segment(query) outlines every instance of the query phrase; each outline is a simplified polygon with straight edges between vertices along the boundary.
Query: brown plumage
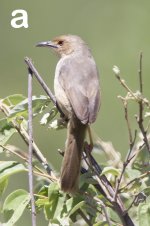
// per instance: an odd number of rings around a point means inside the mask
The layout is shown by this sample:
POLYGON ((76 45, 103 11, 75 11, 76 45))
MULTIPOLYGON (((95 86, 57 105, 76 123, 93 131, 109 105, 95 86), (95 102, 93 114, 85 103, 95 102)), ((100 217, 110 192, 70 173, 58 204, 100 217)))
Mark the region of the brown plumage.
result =
POLYGON ((58 37, 57 37, 52 41, 38 43, 37 47, 38 46, 47 46, 53 49, 61 58, 58 63, 56 67, 54 83, 54 87, 57 103, 68 119, 68 128, 66 146, 64 158, 62 165, 60 183, 61 181, 61 189, 66 192, 73 193, 78 189, 78 179, 80 170, 81 160, 83 149, 84 140, 86 131, 88 125, 92 123, 96 120, 97 115, 100 105, 100 95, 99 84, 98 71, 93 57, 90 50, 87 45, 80 37, 73 35, 63 35, 58 37))

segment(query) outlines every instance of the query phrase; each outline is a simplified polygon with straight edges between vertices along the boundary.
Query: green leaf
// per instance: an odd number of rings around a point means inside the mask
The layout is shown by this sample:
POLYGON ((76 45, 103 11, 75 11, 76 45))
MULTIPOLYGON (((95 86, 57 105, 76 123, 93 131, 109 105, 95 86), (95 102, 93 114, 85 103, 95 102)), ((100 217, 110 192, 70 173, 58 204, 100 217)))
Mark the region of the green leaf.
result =
POLYGON ((80 201, 82 202, 77 203, 72 209, 69 214, 70 217, 72 214, 73 214, 79 209, 85 206, 85 201, 80 201))
MULTIPOLYGON (((49 186, 45 185, 41 188, 39 189, 41 190, 37 192, 39 193, 37 194, 35 203, 38 208, 38 209, 43 208, 46 204, 47 203, 48 204, 49 203, 48 194, 48 187, 49 186)), ((36 191, 40 185, 40 188, 41 186, 40 182, 38 186, 38 183, 37 186, 36 191)))
POLYGON ((76 210, 71 213, 71 211, 72 211, 75 206, 76 208, 76 204, 77 205, 83 201, 84 201, 84 196, 78 195, 76 196, 74 196, 68 199, 65 203, 65 209, 64 207, 66 214, 67 212, 67 216, 69 216, 75 212, 76 210))
POLYGON ((148 152, 146 147, 145 149, 145 145, 138 154, 135 160, 134 159, 133 168, 138 170, 142 172, 143 174, 145 171, 149 171, 150 170, 149 157, 149 152, 148 152))
POLYGON ((51 222, 54 222, 56 220, 61 219, 61 215, 62 213, 63 207, 65 200, 64 196, 60 195, 59 194, 56 198, 56 196, 51 199, 51 202, 47 203, 46 204, 44 208, 44 212, 46 216, 47 219, 51 220, 51 222))
POLYGON ((86 187, 87 189, 87 185, 91 184, 95 184, 98 182, 94 179, 93 178, 94 174, 91 172, 87 172, 83 174, 81 174, 79 183, 80 187, 81 188, 84 184, 84 187, 86 183, 86 187))
POLYGON ((10 194, 6 199, 3 206, 3 212, 5 217, 7 221, 7 222, 2 225, 5 226, 14 226, 14 225, 18 220, 21 216, 23 212, 28 204, 30 200, 30 194, 24 190, 20 189, 19 189, 10 194))
POLYGON ((59 193, 59 186, 57 182, 54 182, 50 184, 48 190, 48 195, 50 203, 54 196, 56 196, 57 197, 59 193))
POLYGON ((5 179, 1 181, 0 184, 0 198, 6 189, 8 184, 8 179, 5 179))
MULTIPOLYGON (((0 145, 5 145, 6 143, 16 131, 13 127, 11 123, 8 122, 6 118, 4 118, 0 120, 0 145)), ((0 147, 0 151, 3 151, 3 149, 4 148, 0 147)))
MULTIPOLYGON (((32 96, 32 104, 33 116, 35 116, 43 111, 51 101, 50 100, 48 97, 41 95, 40 97, 32 96)), ((24 100, 19 103, 13 108, 11 109, 9 117, 11 119, 15 117, 24 116, 22 117, 27 118, 28 114, 28 99, 26 99, 24 100)))
POLYGON ((105 167, 102 172, 101 175, 105 175, 110 174, 114 176, 119 176, 120 172, 120 170, 110 166, 106 167, 105 167))
POLYGON ((117 215, 116 211, 111 208, 107 208, 107 211, 109 218, 116 222, 120 222, 119 216, 117 215))
POLYGON ((126 193, 133 191, 137 193, 141 190, 141 185, 143 184, 139 181, 136 181, 136 180, 132 183, 130 184, 132 185, 130 185, 124 189, 124 192, 128 192, 126 193))
POLYGON ((150 224, 150 203, 142 203, 139 205, 138 212, 139 226, 149 226, 150 224))
POLYGON ((11 95, 5 98, 4 98, 2 102, 8 106, 11 107, 13 107, 22 101, 26 99, 26 97, 20 94, 13 94, 15 95, 11 95))
POLYGON ((131 180, 140 176, 141 174, 142 173, 138 170, 130 168, 127 168, 126 170, 126 174, 127 174, 129 179, 131 180))
POLYGON ((146 187, 146 188, 141 191, 144 192, 144 193, 147 197, 150 196, 150 186, 146 187))
POLYGON ((63 209, 63 206, 65 201, 65 197, 62 192, 61 194, 59 191, 59 187, 58 183, 54 182, 50 184, 48 191, 49 202, 46 203, 44 207, 44 212, 47 219, 51 220, 52 223, 54 221, 61 218, 61 213, 63 209))
POLYGON ((39 195, 43 196, 48 197, 48 185, 45 185, 41 187, 40 185, 40 190, 38 191, 38 195, 39 195))
POLYGON ((3 118, 1 119, 0 120, 0 133, 4 133, 5 130, 11 130, 9 129, 13 128, 12 124, 8 122, 7 118, 3 118))
POLYGON ((25 166, 17 162, 13 161, 2 161, 4 162, 0 162, 0 183, 4 181, 3 180, 9 179, 8 178, 8 177, 19 172, 22 172, 26 170, 26 168, 24 167, 25 166))

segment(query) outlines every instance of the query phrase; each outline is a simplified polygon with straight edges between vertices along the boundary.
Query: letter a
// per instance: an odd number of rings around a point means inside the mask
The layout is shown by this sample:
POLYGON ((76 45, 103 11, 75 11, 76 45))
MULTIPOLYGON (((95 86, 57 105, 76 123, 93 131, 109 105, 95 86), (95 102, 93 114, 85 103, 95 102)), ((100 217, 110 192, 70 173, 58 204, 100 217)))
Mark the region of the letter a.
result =
POLYGON ((18 14, 22 14, 21 16, 14 18, 11 20, 11 26, 15 28, 22 28, 20 27, 28 28, 28 15, 26 11, 21 9, 17 9, 19 10, 15 10, 12 12, 12 16, 15 17, 17 13, 18 14), (21 23, 17 24, 17 21, 21 21, 21 23))

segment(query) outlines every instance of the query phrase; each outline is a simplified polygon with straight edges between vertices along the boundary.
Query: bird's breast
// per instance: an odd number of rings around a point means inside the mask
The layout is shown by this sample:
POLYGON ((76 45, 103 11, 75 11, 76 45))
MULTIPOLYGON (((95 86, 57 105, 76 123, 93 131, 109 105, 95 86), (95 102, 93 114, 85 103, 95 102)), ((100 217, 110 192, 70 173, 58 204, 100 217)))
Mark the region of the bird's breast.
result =
POLYGON ((54 84, 54 90, 56 99, 59 106, 67 118, 71 118, 71 116, 73 112, 72 113, 72 108, 70 103, 65 92, 64 87, 63 89, 61 82, 60 84, 61 78, 60 79, 61 73, 61 69, 63 66, 64 60, 65 59, 61 58, 56 67, 55 73, 54 84))

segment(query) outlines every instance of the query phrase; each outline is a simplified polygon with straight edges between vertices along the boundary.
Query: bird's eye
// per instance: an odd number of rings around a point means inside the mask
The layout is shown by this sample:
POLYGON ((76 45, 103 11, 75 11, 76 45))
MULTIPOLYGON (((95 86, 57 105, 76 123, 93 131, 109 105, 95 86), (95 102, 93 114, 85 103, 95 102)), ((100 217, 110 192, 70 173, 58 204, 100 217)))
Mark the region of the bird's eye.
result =
POLYGON ((58 41, 58 45, 62 46, 64 42, 65 41, 62 40, 58 41))

